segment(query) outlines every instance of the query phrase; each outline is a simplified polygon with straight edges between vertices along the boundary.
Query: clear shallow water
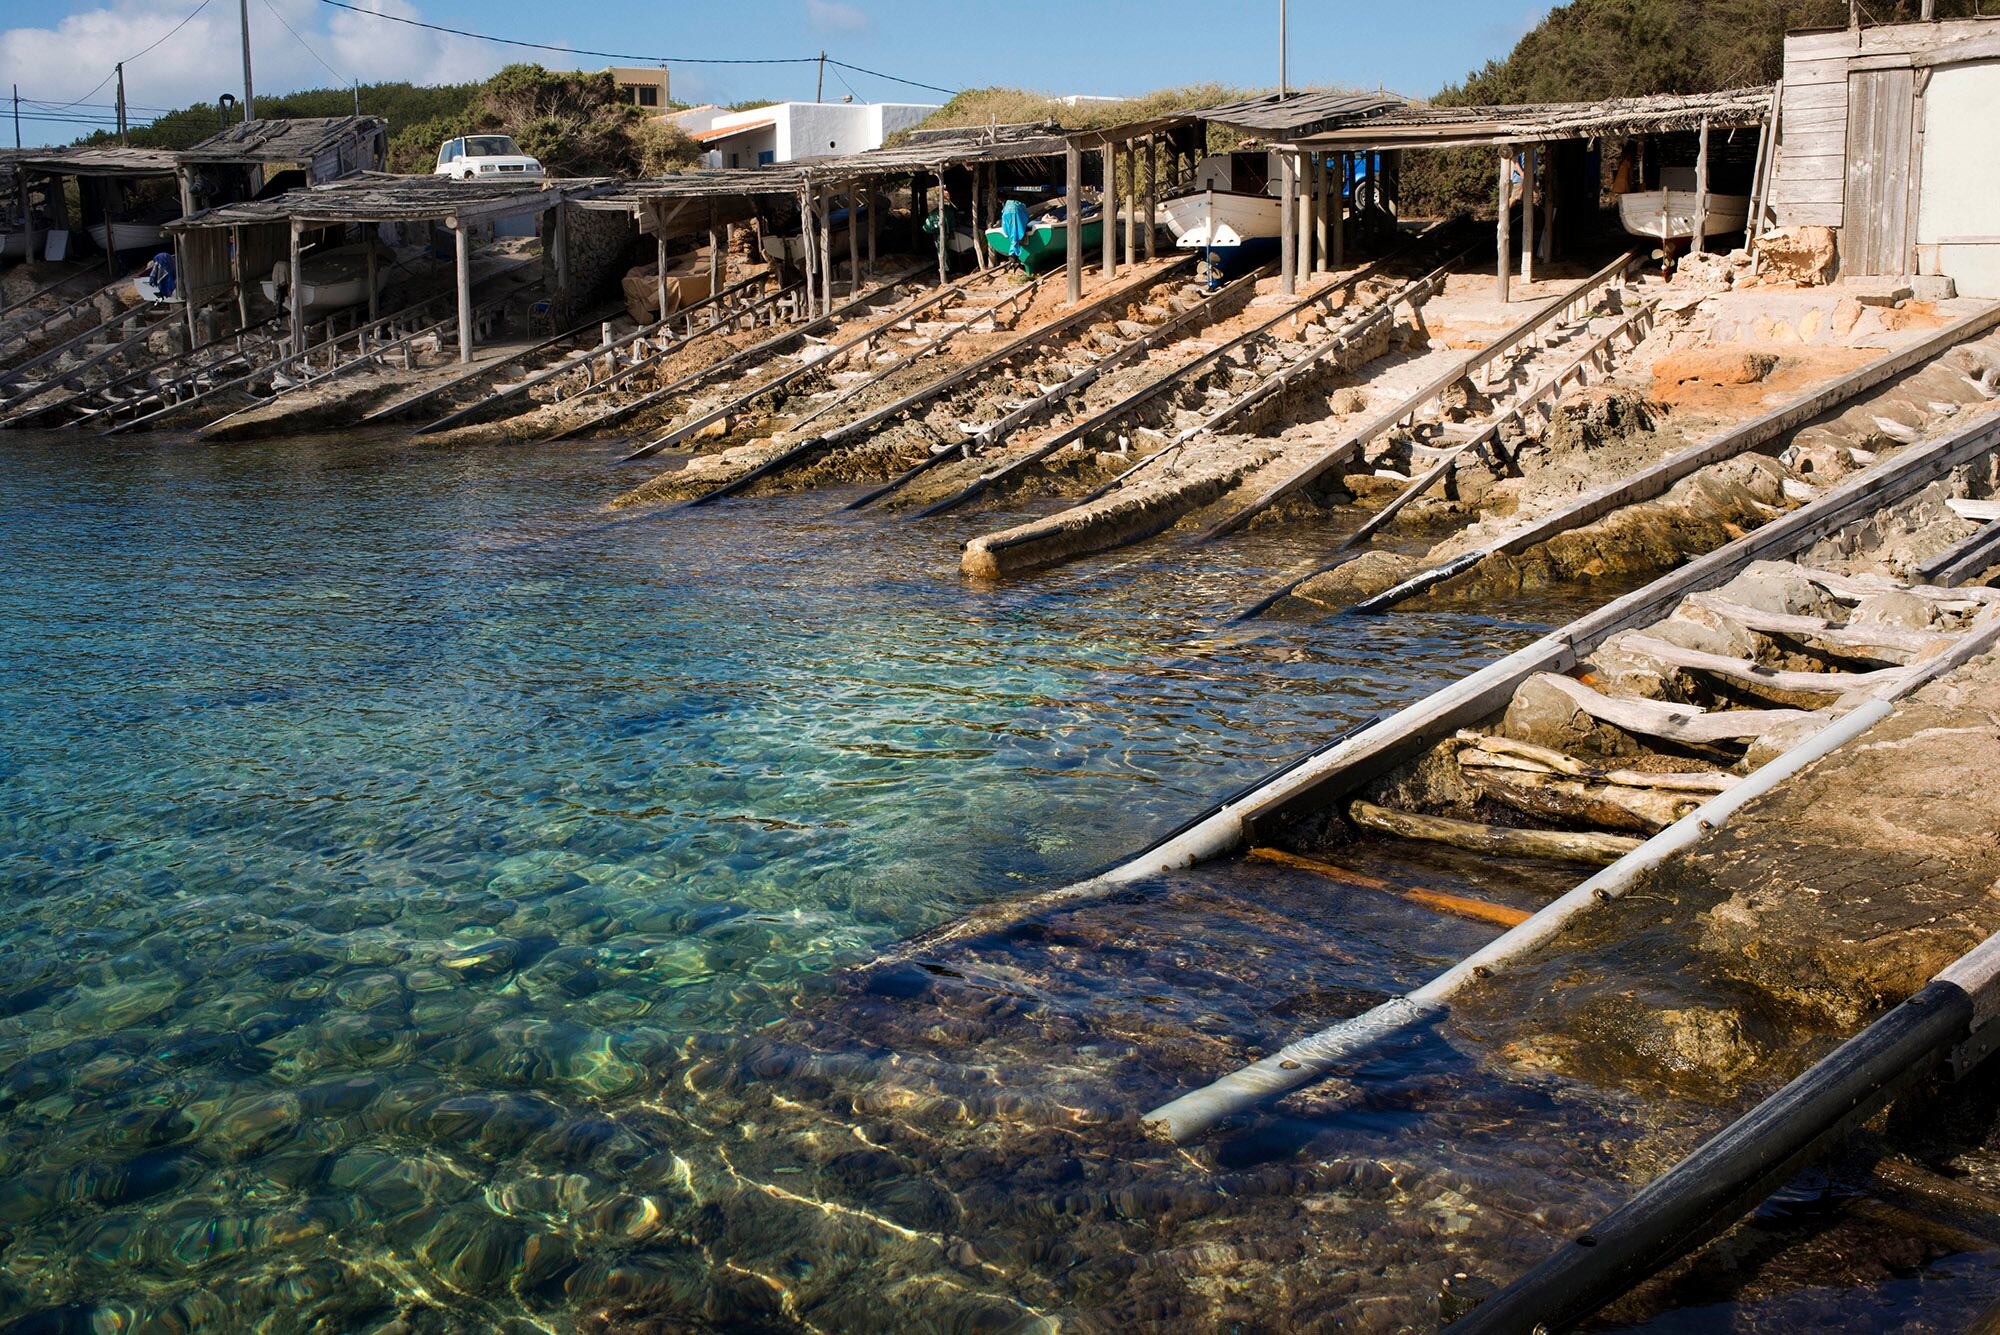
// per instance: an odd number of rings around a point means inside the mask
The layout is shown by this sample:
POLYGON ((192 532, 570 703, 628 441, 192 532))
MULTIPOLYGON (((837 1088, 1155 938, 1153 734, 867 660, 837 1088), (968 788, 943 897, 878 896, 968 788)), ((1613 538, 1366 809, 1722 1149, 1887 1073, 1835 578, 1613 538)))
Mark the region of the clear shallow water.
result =
POLYGON ((232 448, 43 437, 0 448, 0 1196, 0 1316, 58 1328, 363 1329, 405 1312, 422 1325, 581 1324, 624 1299, 721 1322, 712 1280, 730 1258, 671 1202, 702 1191, 684 1135, 717 1136, 679 1113, 700 1094, 668 1075, 694 1044, 737 1041, 811 1003, 836 968, 982 901, 1091 869, 1359 718, 1407 699, 1531 637, 1535 624, 1457 614, 1278 630, 1266 639, 1204 639, 1217 620, 1301 555, 1254 536, 1187 565, 1159 547, 983 592, 956 580, 949 530, 834 516, 827 495, 609 522, 596 506, 630 481, 599 449, 441 452, 385 443, 289 442, 232 448), (671 1237, 700 1251, 703 1282, 640 1282, 671 1237))

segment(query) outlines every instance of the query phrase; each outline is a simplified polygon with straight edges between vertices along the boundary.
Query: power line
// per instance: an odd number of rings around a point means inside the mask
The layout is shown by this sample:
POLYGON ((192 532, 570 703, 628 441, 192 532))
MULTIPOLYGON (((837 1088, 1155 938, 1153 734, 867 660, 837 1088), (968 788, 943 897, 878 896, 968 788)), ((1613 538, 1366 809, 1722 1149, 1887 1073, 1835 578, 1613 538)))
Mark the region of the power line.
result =
MULTIPOLYGON (((126 58, 122 63, 131 63, 154 49, 176 34, 206 8, 211 0, 200 0, 199 4, 166 33, 134 55, 126 58)), ((75 100, 55 109, 63 110, 80 105, 99 91, 117 75, 115 69, 90 90, 75 100)))
POLYGON ((343 84, 354 82, 330 65, 303 37, 298 31, 294 29, 270 0, 263 0, 265 6, 281 24, 318 63, 343 84))
POLYGON ((955 96, 959 90, 939 87, 820 56, 793 58, 711 58, 668 56, 602 51, 511 39, 426 22, 368 9, 342 0, 319 0, 323 4, 372 17, 432 31, 498 44, 575 56, 586 56, 649 65, 680 64, 729 65, 793 65, 816 64, 821 60, 844 69, 901 84, 955 96))
POLYGON ((791 58, 717 58, 669 57, 600 51, 504 38, 430 23, 368 9, 340 0, 320 0, 320 3, 371 17, 429 30, 493 43, 554 52, 569 55, 581 55, 647 64, 695 64, 760 65, 815 64, 819 57, 791 58))
POLYGON ((961 90, 942 87, 905 79, 901 77, 835 60, 829 57, 827 63, 845 69, 902 84, 944 94, 948 96, 957 96, 961 90))

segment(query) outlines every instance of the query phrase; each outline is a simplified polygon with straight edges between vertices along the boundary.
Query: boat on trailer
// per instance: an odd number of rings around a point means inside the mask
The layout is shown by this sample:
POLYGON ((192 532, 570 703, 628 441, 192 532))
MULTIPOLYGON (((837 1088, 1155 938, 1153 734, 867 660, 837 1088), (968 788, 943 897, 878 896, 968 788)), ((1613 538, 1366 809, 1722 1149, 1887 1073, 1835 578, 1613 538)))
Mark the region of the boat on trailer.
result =
POLYGON ((1178 248, 1207 251, 1211 262, 1224 276, 1236 276, 1266 263, 1277 254, 1283 227, 1279 155, 1265 148, 1212 155, 1199 161, 1190 186, 1160 202, 1165 220, 1178 248))

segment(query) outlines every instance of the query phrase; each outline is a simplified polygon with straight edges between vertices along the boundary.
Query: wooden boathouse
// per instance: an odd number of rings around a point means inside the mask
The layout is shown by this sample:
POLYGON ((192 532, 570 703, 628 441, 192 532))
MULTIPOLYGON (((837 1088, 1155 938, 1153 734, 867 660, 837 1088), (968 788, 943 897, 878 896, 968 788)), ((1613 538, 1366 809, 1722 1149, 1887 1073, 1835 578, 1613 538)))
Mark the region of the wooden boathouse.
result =
POLYGON ((1769 220, 1779 227, 1832 229, 1842 276, 1948 276, 1964 296, 2000 297, 2000 224, 1992 210, 2000 191, 2000 152, 1994 148, 1994 126, 2000 118, 2000 20, 1975 18, 1796 33, 1786 39, 1777 131, 1777 167, 1770 195, 1769 220))

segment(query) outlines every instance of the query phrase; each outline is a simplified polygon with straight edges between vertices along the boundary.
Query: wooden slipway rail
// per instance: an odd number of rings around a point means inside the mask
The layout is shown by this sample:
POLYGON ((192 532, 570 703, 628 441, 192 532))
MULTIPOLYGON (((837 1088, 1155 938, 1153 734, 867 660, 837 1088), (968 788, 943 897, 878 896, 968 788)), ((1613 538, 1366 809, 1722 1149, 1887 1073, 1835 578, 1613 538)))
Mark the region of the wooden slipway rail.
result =
MULTIPOLYGON (((1533 642, 1487 667, 1386 717, 1367 721, 1245 789, 1130 857, 1078 882, 990 906, 903 943, 893 958, 920 958, 952 942, 994 934, 1042 912, 1112 896, 1136 882, 1229 854, 1295 818, 1331 807, 1452 735, 1497 713, 1531 676, 1566 673, 1614 634, 1654 623, 1669 613, 1688 595, 1721 586, 1755 561, 1789 554, 1919 490, 1941 475, 2000 446, 2000 417, 1988 416, 1950 435, 1908 447, 1808 504, 1533 642)), ((1574 915, 1624 891, 1644 867, 1704 833, 1704 826, 1796 767, 1864 727, 1880 701, 1854 711, 1623 856, 1617 862, 1422 988, 1288 1046, 1284 1050, 1152 1111, 1146 1119, 1176 1141, 1194 1137, 1220 1120, 1317 1078, 1379 1039, 1438 1012, 1442 999, 1511 956, 1545 942, 1574 915)), ((1899 688, 1905 692, 1993 644, 2000 624, 1992 619, 1899 688)))
POLYGON ((1886 354, 1821 389, 1615 483, 1600 488, 1567 507, 1523 525, 1485 547, 1464 553, 1412 576, 1387 590, 1357 603, 1349 611, 1360 613, 1381 612, 1466 572, 1496 554, 1518 554, 1563 533, 1579 528, 1623 507, 1657 497, 1683 479, 1711 465, 1758 448, 1844 402, 1932 358, 1957 343, 2000 325, 2000 302, 1960 319, 1911 346, 1886 354))
POLYGON ((802 360, 719 404, 701 412, 624 456, 619 462, 630 462, 669 448, 738 413, 760 398, 781 390, 808 375, 833 366, 852 353, 872 346, 896 328, 922 313, 958 301, 971 286, 991 279, 983 272, 936 289, 888 313, 885 319, 869 322, 861 332, 802 360))
MULTIPOLYGON (((1195 263, 1192 258, 1173 263, 1099 296, 1056 320, 1020 335, 1003 347, 833 431, 806 440, 743 475, 689 502, 699 506, 734 494, 811 456, 853 439, 883 423, 974 382, 989 371, 1043 347, 1103 317, 1106 312, 1136 300, 1140 294, 1195 263)), ((845 507, 856 510, 893 490, 938 459, 936 455, 895 480, 845 507)), ((1029 406, 1036 413, 1048 411, 1059 399, 1045 395, 1029 406)), ((1031 413, 1024 408, 1014 426, 1028 420, 1031 413)), ((955 457, 956 451, 947 451, 944 457, 955 457)))
MULTIPOLYGON (((966 486, 917 512, 914 518, 926 518, 949 511, 1001 481, 1036 464, 1062 448, 1108 426, 1155 399, 1193 383, 1257 345, 1279 341, 1278 330, 1318 307, 1331 311, 1330 301, 1374 277, 1424 243, 1433 243, 1455 228, 1457 219, 1433 225, 1398 251, 1317 289, 1185 365, 1165 373, 1128 396, 981 475, 966 486)), ((1279 389, 1305 367, 1344 351, 1376 324, 1392 317, 1397 304, 1421 302, 1443 279, 1442 274, 1463 252, 1439 270, 1419 279, 1345 323, 1337 334, 1316 344, 1270 376, 1260 376, 1245 392, 1218 392, 1225 401, 1163 447, 1113 481, 1120 482, 1199 435, 1210 432, 1279 389)))
MULTIPOLYGON (((1838 1148, 1854 1131, 1940 1070, 1961 1081, 2000 1045, 2000 934, 1995 934, 1932 977, 1928 984, 1719 1133, 1594 1226, 1448 1328, 1451 1335, 1493 1335, 1568 1330, 1678 1257, 1710 1240, 1814 1161, 1838 1148)), ((1983 1320, 1967 1330, 1991 1329, 1983 1320)))
MULTIPOLYGON (((1374 739, 1365 734, 1256 799, 1237 819, 1238 831, 1270 827, 1289 816, 1333 805, 1450 734, 1504 708, 1519 685, 1538 673, 1564 674, 1616 632, 1652 624, 1688 595, 1720 586, 1755 561, 1782 558, 1913 494, 1959 465, 1992 453, 2000 443, 2000 417, 1989 414, 1957 432, 1907 448, 1812 502, 1567 626, 1385 721, 1374 739)), ((1577 916, 1620 896, 1665 855, 1697 840, 1756 793, 1802 762, 1791 751, 1618 858, 1611 866, 1419 989, 1322 1030, 1147 1114, 1147 1120, 1178 1141, 1190 1139, 1227 1117, 1322 1076, 1387 1035, 1442 1012, 1450 995, 1550 940, 1577 916)), ((2000 623, 1990 612, 1983 624, 1916 670, 1882 675, 1878 700, 1900 698, 1994 644, 2000 623)), ((1856 710, 1793 749, 1803 757, 1823 738, 1843 738, 1874 722, 1856 710)))
POLYGON ((1360 452, 1399 423, 1408 420, 1455 385, 1529 341, 1548 326, 1624 281, 1626 273, 1639 262, 1637 251, 1628 252, 1594 274, 1553 297, 1483 347, 1461 359, 1411 395, 1375 417, 1220 521, 1196 540, 1206 542, 1238 531, 1264 510, 1307 487, 1360 452))
MULTIPOLYGON (((613 406, 591 418, 566 426, 534 443, 553 443, 591 431, 604 429, 654 405, 727 376, 744 373, 792 349, 796 345, 872 304, 925 269, 913 269, 867 288, 838 307, 805 322, 785 328, 756 343, 627 402, 613 406)), ((640 362, 609 378, 597 389, 604 389, 655 363, 664 353, 640 362)), ((765 300, 774 307, 779 298, 798 292, 803 284, 794 284, 765 300)))

